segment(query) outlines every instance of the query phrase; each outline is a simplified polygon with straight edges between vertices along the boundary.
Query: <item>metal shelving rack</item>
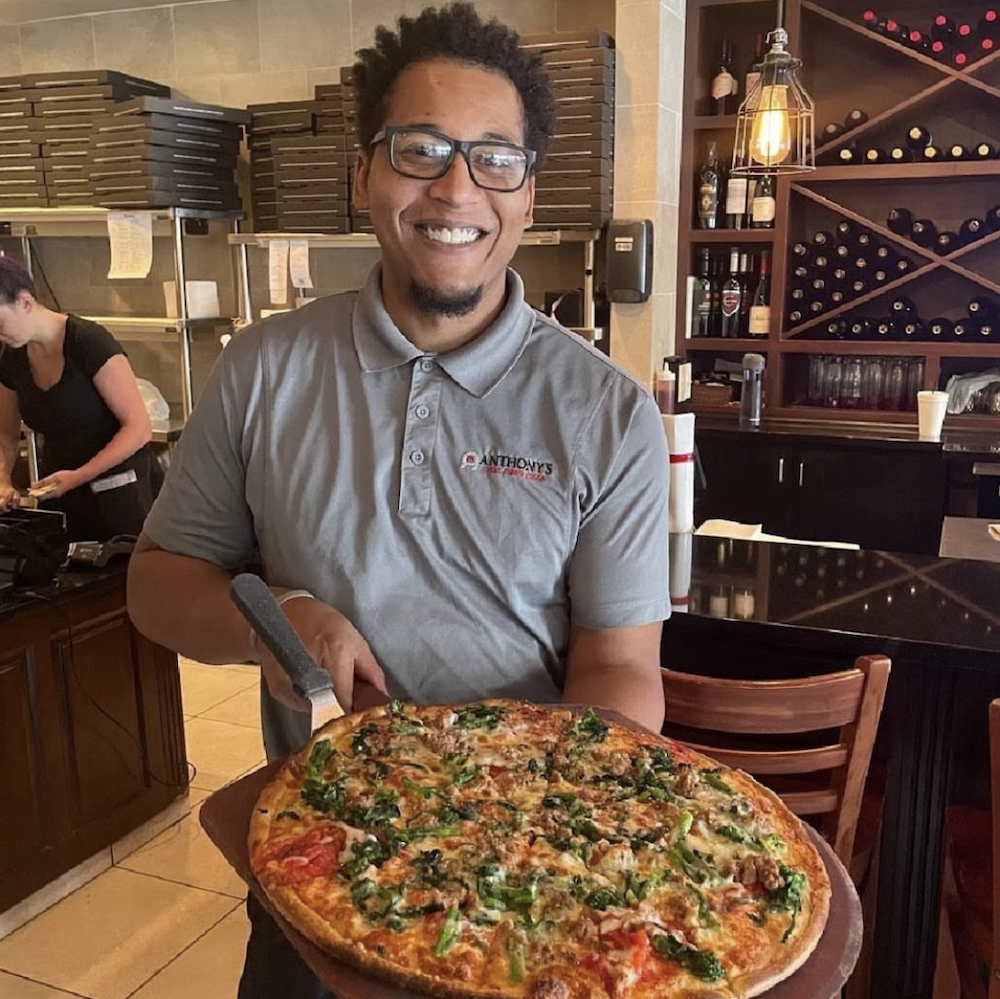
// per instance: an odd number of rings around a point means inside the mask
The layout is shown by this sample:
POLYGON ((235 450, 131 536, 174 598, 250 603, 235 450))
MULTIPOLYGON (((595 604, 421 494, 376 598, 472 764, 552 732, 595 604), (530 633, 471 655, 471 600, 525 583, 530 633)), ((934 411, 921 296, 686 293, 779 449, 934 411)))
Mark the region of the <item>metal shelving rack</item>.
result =
MULTIPOLYGON (((251 247, 265 249, 275 240, 298 240, 306 242, 310 249, 378 249, 379 245, 375 235, 362 233, 340 234, 313 234, 272 232, 256 233, 241 233, 237 230, 228 236, 228 241, 238 249, 240 290, 244 318, 249 322, 254 320, 249 274, 248 251, 251 247)), ((594 286, 595 246, 599 230, 541 230, 524 232, 520 246, 558 246, 566 244, 578 244, 582 246, 584 275, 583 286, 583 310, 584 326, 572 330, 592 342, 601 338, 603 331, 595 327, 594 286)))

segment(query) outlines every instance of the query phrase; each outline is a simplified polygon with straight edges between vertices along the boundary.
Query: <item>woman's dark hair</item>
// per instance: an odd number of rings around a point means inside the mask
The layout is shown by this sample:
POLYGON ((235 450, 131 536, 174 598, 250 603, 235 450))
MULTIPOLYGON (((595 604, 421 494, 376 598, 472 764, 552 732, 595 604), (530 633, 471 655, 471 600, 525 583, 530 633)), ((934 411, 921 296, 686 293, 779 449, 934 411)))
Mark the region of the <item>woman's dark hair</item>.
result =
POLYGON ((37 297, 36 287, 32 278, 24 268, 9 257, 0 255, 0 304, 8 304, 16 300, 21 291, 28 291, 33 297, 37 297))
POLYGON ((518 34, 494 19, 484 23, 470 2, 456 2, 440 9, 428 6, 416 17, 399 17, 396 33, 382 25, 375 30, 375 46, 358 50, 353 72, 357 93, 359 139, 365 150, 387 118, 391 96, 398 77, 410 65, 436 59, 445 59, 498 72, 506 76, 517 90, 523 108, 525 144, 537 153, 537 163, 542 161, 553 129, 554 105, 551 88, 540 57, 519 47, 518 34))

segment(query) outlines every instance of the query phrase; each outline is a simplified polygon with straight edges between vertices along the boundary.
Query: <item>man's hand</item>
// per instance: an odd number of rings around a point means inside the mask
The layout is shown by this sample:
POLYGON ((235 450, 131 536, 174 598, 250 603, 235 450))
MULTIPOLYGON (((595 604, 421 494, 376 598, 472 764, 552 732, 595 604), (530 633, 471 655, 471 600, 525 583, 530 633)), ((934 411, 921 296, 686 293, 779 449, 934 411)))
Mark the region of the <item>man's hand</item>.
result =
POLYGON ((20 497, 18 490, 8 483, 4 484, 0 484, 0 514, 14 508, 18 505, 20 497))
POLYGON ((53 473, 31 485, 30 490, 44 490, 44 494, 38 497, 42 500, 48 500, 60 498, 73 489, 77 488, 83 484, 82 478, 77 470, 62 470, 53 473))
MULTIPOLYGON (((288 601, 281 608, 315 662, 330 674, 336 697, 347 712, 367 705, 373 701, 368 686, 385 693, 385 678, 366 641, 346 617, 334 609, 314 598, 299 597, 288 601), (356 683, 366 691, 364 704, 354 705, 356 683)), ((308 702, 294 692, 288 675, 258 638, 255 643, 261 655, 262 674, 272 697, 287 707, 301 711, 310 709, 308 702)))

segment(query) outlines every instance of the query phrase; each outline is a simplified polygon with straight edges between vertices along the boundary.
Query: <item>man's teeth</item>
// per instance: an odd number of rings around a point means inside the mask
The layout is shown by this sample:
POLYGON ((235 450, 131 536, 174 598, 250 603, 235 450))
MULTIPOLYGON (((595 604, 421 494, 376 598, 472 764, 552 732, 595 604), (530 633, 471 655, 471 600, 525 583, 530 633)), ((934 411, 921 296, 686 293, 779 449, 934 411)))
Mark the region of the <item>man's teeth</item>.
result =
POLYGON ((470 243, 480 237, 480 229, 472 227, 454 229, 427 225, 420 226, 423 233, 431 240, 452 244, 459 244, 470 243))

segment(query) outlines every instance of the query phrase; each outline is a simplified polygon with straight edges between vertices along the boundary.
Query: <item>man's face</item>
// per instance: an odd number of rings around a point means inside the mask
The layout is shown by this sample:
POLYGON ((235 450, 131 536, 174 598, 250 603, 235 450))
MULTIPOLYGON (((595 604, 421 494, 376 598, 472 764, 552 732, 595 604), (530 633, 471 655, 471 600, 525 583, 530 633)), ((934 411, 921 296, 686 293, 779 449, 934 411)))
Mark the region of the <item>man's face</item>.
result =
MULTIPOLYGON (((356 206, 369 210, 382 250, 384 296, 407 301, 424 312, 447 316, 469 314, 480 304, 493 309, 503 301, 506 268, 518 245, 524 229, 531 224, 535 182, 531 176, 518 191, 503 193, 485 189, 474 184, 465 158, 458 152, 445 175, 433 181, 400 176, 391 166, 385 141, 360 154, 353 195, 356 206)), ((410 65, 396 81, 385 125, 429 128, 460 141, 495 140, 524 145, 522 108, 515 86, 500 74, 442 59, 410 65)))

